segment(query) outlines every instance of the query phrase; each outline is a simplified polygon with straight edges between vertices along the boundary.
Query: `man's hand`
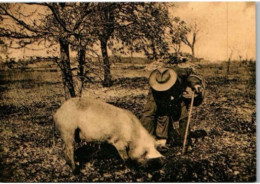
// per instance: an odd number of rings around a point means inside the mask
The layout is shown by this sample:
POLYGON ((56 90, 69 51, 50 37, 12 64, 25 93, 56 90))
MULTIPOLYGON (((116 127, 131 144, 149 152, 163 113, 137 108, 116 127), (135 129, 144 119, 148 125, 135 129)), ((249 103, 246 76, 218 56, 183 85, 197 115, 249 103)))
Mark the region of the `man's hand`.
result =
POLYGON ((194 84, 193 90, 196 91, 194 92, 198 94, 202 92, 202 88, 201 85, 197 84, 195 86, 194 84))

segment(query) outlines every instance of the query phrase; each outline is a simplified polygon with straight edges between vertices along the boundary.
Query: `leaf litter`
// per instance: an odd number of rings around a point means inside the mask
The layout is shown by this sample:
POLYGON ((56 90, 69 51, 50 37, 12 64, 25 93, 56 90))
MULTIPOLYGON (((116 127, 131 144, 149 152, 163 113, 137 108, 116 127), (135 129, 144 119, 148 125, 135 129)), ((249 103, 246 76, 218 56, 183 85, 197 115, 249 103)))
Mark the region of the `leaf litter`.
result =
MULTIPOLYGON (((255 86, 248 86, 251 73, 234 73, 227 77, 218 66, 203 65, 199 71, 204 74, 207 82, 207 90, 206 97, 202 105, 194 109, 192 116, 191 130, 206 130, 207 136, 203 139, 193 140, 193 145, 190 151, 185 155, 181 154, 181 147, 173 147, 165 154, 167 161, 163 168, 156 170, 147 170, 140 168, 130 167, 121 161, 118 154, 114 148, 104 143, 88 143, 82 142, 76 146, 76 161, 82 163, 80 175, 73 175, 69 166, 64 159, 63 145, 59 132, 55 132, 55 145, 53 145, 52 138, 53 132, 52 115, 64 100, 60 93, 44 93, 43 99, 34 99, 26 104, 21 95, 21 101, 9 101, 11 93, 7 91, 14 89, 15 82, 8 86, 8 82, 1 85, 2 93, 0 108, 1 125, 0 130, 0 181, 5 182, 241 182, 256 181, 256 135, 255 86)), ((97 96, 111 104, 130 110, 140 118, 148 90, 147 72, 146 76, 122 77, 115 79, 113 87, 104 89, 100 85, 92 86, 97 96)), ((62 89, 61 83, 50 83, 51 88, 62 89)), ((253 66, 246 65, 241 67, 241 71, 250 71, 253 66)), ((131 68, 142 74, 145 67, 131 68)), ((31 90, 25 87, 19 90, 31 90)), ((86 88, 86 94, 92 92, 86 88)), ((33 84, 34 88, 38 86, 33 84)))

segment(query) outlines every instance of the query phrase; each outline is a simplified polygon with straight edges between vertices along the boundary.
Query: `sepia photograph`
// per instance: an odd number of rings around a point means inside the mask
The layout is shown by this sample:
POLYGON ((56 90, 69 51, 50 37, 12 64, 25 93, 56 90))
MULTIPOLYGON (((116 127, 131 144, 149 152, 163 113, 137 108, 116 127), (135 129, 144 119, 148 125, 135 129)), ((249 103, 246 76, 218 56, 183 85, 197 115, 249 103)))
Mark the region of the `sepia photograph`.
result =
POLYGON ((104 2, 90 1, 88 2, 48 2, 0 3, 0 182, 121 182, 256 182, 256 15, 256 2, 104 2))

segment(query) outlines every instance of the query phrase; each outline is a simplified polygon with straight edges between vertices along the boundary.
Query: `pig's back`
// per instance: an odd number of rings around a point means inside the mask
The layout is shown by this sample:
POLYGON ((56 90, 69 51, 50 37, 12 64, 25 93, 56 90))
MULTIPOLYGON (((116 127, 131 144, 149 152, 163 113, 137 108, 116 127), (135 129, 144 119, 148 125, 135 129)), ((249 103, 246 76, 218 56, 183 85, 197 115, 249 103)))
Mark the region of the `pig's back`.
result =
POLYGON ((119 140, 125 139, 126 141, 130 139, 132 135, 133 129, 136 128, 136 123, 133 119, 134 115, 130 112, 124 109, 119 108, 110 104, 97 100, 89 98, 74 98, 70 100, 73 102, 73 106, 77 112, 75 118, 78 125, 81 131, 84 131, 85 138, 89 140, 93 139, 94 140, 107 140, 108 138, 121 139, 119 140))

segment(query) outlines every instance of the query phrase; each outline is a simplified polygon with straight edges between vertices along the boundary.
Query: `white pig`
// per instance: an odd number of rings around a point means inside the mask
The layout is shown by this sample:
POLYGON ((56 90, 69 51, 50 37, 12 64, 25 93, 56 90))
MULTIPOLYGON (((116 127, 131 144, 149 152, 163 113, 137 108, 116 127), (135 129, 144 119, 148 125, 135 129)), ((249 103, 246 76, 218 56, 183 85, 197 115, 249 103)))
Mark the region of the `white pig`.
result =
POLYGON ((67 161, 71 164, 73 171, 76 169, 74 158, 74 143, 75 131, 76 129, 80 131, 80 138, 89 141, 106 141, 115 146, 119 154, 124 161, 128 159, 135 160, 142 164, 147 162, 149 159, 158 158, 164 158, 155 148, 155 139, 149 134, 135 115, 128 110, 122 109, 101 101, 89 98, 71 98, 62 105, 57 111, 54 116, 55 125, 60 132, 65 145, 65 156, 67 161))

